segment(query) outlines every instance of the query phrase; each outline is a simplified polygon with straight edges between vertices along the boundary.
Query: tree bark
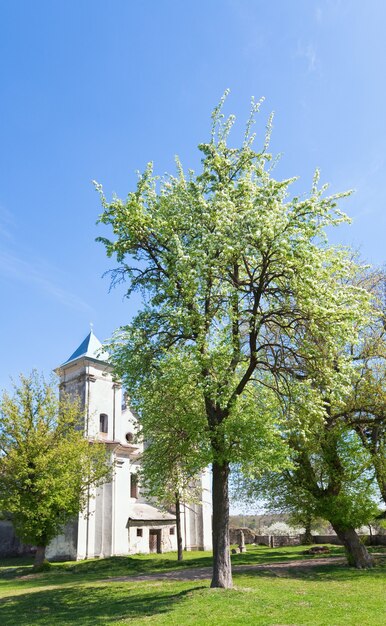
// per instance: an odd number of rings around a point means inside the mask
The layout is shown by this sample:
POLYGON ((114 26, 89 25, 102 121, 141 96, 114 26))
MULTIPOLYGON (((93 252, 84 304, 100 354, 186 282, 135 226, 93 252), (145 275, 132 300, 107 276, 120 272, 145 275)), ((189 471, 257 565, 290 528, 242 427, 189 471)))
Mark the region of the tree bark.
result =
POLYGON ((312 545, 313 543, 313 539, 312 532, 311 528, 312 524, 311 518, 307 518, 305 522, 304 545, 312 545))
POLYGON ((354 528, 343 528, 331 522, 334 529, 338 537, 342 542, 345 548, 349 565, 350 565, 359 569, 366 569, 374 566, 374 562, 365 545, 361 541, 354 528))
POLYGON ((228 489, 229 467, 229 462, 220 463, 215 461, 213 464, 213 520, 212 524, 213 542, 213 575, 211 587, 232 588, 232 576, 230 554, 229 525, 229 493, 228 489))
POLYGON ((45 559, 46 546, 38 546, 36 550, 34 564, 33 568, 37 568, 39 567, 44 563, 45 559))
POLYGON ((375 454, 373 457, 373 462, 375 470, 376 477, 379 489, 381 493, 382 499, 386 505, 386 463, 382 460, 375 458, 375 454))
POLYGON ((178 561, 182 561, 183 559, 182 533, 181 532, 181 514, 180 499, 178 493, 176 493, 175 496, 176 521, 177 543, 178 561))

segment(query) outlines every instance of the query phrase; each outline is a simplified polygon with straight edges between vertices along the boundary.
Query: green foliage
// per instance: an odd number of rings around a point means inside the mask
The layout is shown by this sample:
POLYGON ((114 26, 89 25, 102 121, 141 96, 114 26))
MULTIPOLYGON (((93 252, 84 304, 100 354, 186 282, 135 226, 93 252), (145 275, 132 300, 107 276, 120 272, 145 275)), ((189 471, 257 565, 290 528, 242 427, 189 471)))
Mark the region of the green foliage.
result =
MULTIPOLYGON (((240 424, 240 435, 250 431, 242 425, 240 416, 247 415, 250 420, 254 402, 263 397, 260 404, 273 402, 265 390, 269 385, 275 389, 277 378, 285 375, 289 367, 302 371, 305 356, 318 355, 318 346, 307 340, 306 331, 323 340, 325 367, 332 371, 336 346, 355 335, 354 323, 366 313, 368 298, 366 292, 348 280, 357 269, 346 251, 328 248, 324 229, 348 220, 336 205, 346 193, 325 197, 326 186, 318 187, 319 174, 315 174, 310 197, 290 199, 289 188, 294 179, 278 181, 271 176, 271 155, 267 152, 271 121, 262 151, 254 151, 251 129, 259 104, 253 103, 244 142, 238 149, 227 144, 234 117, 224 119, 222 111, 225 97, 214 111, 211 140, 198 146, 203 156, 201 174, 185 173, 177 160, 177 175, 157 179, 150 164, 124 202, 115 196, 110 203, 97 183, 104 210, 99 221, 112 228, 114 239, 101 238, 109 257, 116 256, 119 265, 113 272, 113 282, 129 281, 128 296, 137 289, 146 297, 146 304, 130 325, 122 328, 116 333, 110 346, 113 362, 134 398, 152 368, 160 367, 170 348, 181 349, 196 373, 196 389, 204 403, 214 457, 221 463, 245 455, 253 442, 251 437, 235 445, 235 432, 240 424)), ((263 434, 265 420, 255 416, 252 426, 263 434)))
POLYGON ((34 372, 28 377, 21 376, 19 386, 15 385, 13 397, 4 392, 0 401, 0 506, 11 514, 17 535, 25 542, 45 547, 60 531, 66 522, 73 518, 84 508, 89 487, 103 483, 109 476, 111 471, 104 447, 85 440, 81 426, 83 417, 79 404, 64 397, 59 401, 53 384, 48 384, 34 372))
MULTIPOLYGON (((188 362, 199 409, 189 428, 195 431, 202 422, 201 406, 205 408, 206 427, 200 428, 201 440, 197 447, 206 459, 209 441, 211 460, 214 466, 213 492, 218 494, 213 520, 215 554, 219 556, 226 586, 230 586, 230 566, 224 551, 227 513, 227 479, 230 462, 242 464, 246 473, 276 469, 287 464, 287 441, 283 436, 283 417, 294 404, 289 397, 289 379, 302 378, 312 362, 315 381, 322 363, 324 380, 338 378, 340 389, 348 385, 344 367, 336 377, 336 353, 343 352, 345 344, 357 341, 357 329, 370 308, 369 293, 351 279, 358 274, 358 267, 347 250, 327 246, 326 229, 349 220, 336 205, 347 193, 325 196, 326 186, 319 187, 319 172, 315 173, 309 197, 290 197, 290 187, 295 178, 279 181, 272 177, 272 158, 268 151, 272 119, 268 123, 266 137, 259 152, 254 149, 254 135, 251 131, 260 103, 253 102, 243 144, 236 149, 228 143, 235 116, 225 119, 222 111, 227 93, 212 114, 212 132, 209 142, 200 144, 202 167, 200 173, 185 172, 177 159, 177 173, 160 179, 154 176, 152 163, 139 178, 136 190, 129 193, 125 201, 115 197, 108 202, 100 185, 95 183, 104 209, 99 221, 111 229, 113 238, 99 237, 109 257, 116 257, 118 266, 112 273, 112 284, 128 280, 127 297, 137 290, 144 296, 144 306, 130 324, 116 331, 109 348, 114 366, 135 400, 141 397, 141 386, 164 367, 170 350, 178 352, 182 364, 188 362)), ((323 422, 325 411, 324 401, 313 384, 304 383, 296 388, 297 408, 302 406, 302 415, 291 415, 292 422, 300 419, 302 436, 323 422)))
MULTIPOLYGON (((290 416, 282 435, 288 443, 290 451, 290 463, 278 472, 268 471, 259 474, 249 475, 241 474, 237 483, 237 491, 239 500, 243 497, 247 500, 263 499, 269 511, 290 513, 293 518, 305 521, 320 518, 327 520, 341 528, 358 528, 364 524, 368 524, 378 513, 376 484, 373 478, 371 458, 352 427, 342 419, 340 402, 336 414, 332 405, 327 402, 327 391, 324 387, 322 394, 325 413, 323 420, 306 420, 303 414, 304 404, 291 406, 290 416)), ((296 402, 299 397, 295 392, 291 399, 296 402)))
POLYGON ((200 495, 194 486, 197 477, 210 460, 209 439, 206 435, 207 429, 204 406, 201 398, 196 392, 195 385, 196 375, 191 362, 176 351, 170 351, 163 361, 160 368, 151 372, 149 376, 138 390, 134 404, 140 413, 140 433, 147 443, 142 457, 141 482, 148 496, 154 498, 161 504, 174 506, 177 496, 181 501, 190 502, 197 500, 200 495))
POLYGON ((386 323, 386 277, 384 271, 374 271, 364 276, 362 280, 367 286, 372 295, 375 312, 371 323, 361 330, 359 345, 352 352, 355 357, 355 377, 351 388, 351 392, 346 399, 345 416, 346 422, 355 430, 371 460, 374 473, 384 505, 386 504, 386 323))

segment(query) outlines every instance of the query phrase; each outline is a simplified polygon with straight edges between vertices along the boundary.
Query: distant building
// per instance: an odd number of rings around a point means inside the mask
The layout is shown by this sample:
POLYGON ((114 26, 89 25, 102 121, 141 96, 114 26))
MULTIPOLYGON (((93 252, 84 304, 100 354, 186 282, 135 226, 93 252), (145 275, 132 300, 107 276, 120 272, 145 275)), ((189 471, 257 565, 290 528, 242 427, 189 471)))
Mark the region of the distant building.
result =
MULTIPOLYGON (((158 509, 142 495, 138 477, 144 443, 136 440, 137 417, 123 401, 121 385, 113 376, 113 370, 100 342, 91 331, 69 359, 54 371, 60 376, 60 391, 79 398, 84 409, 84 433, 87 438, 96 438, 104 443, 115 466, 112 482, 106 484, 90 493, 86 510, 51 543, 47 550, 47 559, 62 558, 77 559, 177 550, 176 523, 174 514, 158 509)), ((182 529, 183 545, 186 550, 211 549, 211 518, 210 477, 207 471, 201 476, 202 498, 201 504, 182 505, 182 529)))

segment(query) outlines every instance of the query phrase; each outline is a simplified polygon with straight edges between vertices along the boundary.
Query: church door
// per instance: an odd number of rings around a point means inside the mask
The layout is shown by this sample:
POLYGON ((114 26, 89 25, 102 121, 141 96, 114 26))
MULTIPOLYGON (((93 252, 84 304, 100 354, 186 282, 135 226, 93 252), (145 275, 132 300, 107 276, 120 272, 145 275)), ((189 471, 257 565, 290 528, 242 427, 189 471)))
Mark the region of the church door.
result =
POLYGON ((161 530, 150 529, 149 532, 149 552, 152 553, 161 553, 161 530))

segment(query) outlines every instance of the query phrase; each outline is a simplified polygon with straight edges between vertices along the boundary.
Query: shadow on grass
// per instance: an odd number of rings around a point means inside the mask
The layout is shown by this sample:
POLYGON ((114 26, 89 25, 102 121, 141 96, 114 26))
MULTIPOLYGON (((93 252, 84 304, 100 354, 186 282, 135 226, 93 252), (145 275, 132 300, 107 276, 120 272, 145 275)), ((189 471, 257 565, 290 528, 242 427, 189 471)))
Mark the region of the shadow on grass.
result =
POLYGON ((306 546, 300 546, 296 551, 285 548, 268 549, 260 551, 247 546, 247 551, 244 553, 232 555, 232 562, 234 565, 249 564, 260 564, 300 560, 313 560, 316 558, 332 556, 344 556, 344 549, 340 546, 329 546, 330 553, 326 555, 308 555, 303 553, 310 547, 306 546))
MULTIPOLYGON (((187 552, 183 561, 178 562, 174 553, 170 553, 162 555, 142 555, 113 557, 76 562, 53 563, 51 569, 43 574, 36 575, 36 585, 41 586, 53 584, 94 581, 111 577, 130 576, 164 572, 171 572, 183 569, 212 567, 212 556, 208 553, 199 552, 197 553, 187 552)), ((284 563, 287 561, 300 560, 312 561, 320 557, 302 554, 307 548, 303 546, 295 548, 287 547, 273 549, 248 545, 246 553, 232 555, 232 562, 233 566, 242 565, 261 565, 269 563, 273 565, 279 562, 284 563)), ((0 580, 7 581, 18 578, 18 584, 28 584, 20 577, 33 575, 32 559, 13 558, 0 560, 0 580)), ((341 546, 330 546, 330 556, 344 556, 344 551, 341 546)), ((379 547, 371 550, 378 551, 379 547)))
POLYGON ((161 571, 170 571, 189 568, 212 566, 212 556, 200 556, 180 561, 175 558, 155 558, 121 557, 112 557, 99 560, 86 561, 66 566, 66 570, 76 574, 96 574, 99 576, 110 576, 145 574, 161 571))
POLYGON ((72 587, 42 591, 10 597, 0 601, 0 622, 2 626, 52 626, 52 624, 63 626, 71 625, 90 626, 109 624, 112 620, 129 619, 133 620, 157 614, 164 614, 171 610, 175 604, 180 602, 195 591, 204 588, 203 586, 196 587, 177 592, 157 586, 156 590, 152 587, 142 590, 130 588, 120 585, 108 586, 72 587))
MULTIPOLYGON (((165 572, 190 568, 212 566, 212 556, 199 556, 178 562, 176 558, 127 557, 123 556, 75 562, 52 563, 50 569, 43 574, 38 574, 39 584, 54 584, 66 579, 77 580, 87 580, 91 581, 110 577, 125 576, 132 576, 151 573, 165 572)), ((25 561, 19 562, 15 559, 6 559, 0 567, 0 580, 20 579, 24 576, 29 576, 34 574, 31 562, 25 561)))
MULTIPOLYGON (((184 569, 189 569, 193 567, 211 567, 213 562, 212 555, 200 553, 195 556, 188 552, 183 561, 177 561, 176 557, 169 558, 165 555, 159 558, 152 556, 120 557, 114 557, 71 564, 66 564, 66 570, 74 573, 85 574, 97 573, 101 575, 108 575, 110 571, 112 576, 156 573, 160 570, 169 571, 184 569)), ((308 547, 302 546, 296 550, 285 548, 276 549, 247 546, 247 552, 232 555, 232 565, 258 565, 264 563, 271 563, 287 561, 295 559, 307 559, 312 560, 317 557, 302 554, 308 547)), ((330 556, 341 556, 345 553, 341 546, 330 546, 330 556)))
POLYGON ((0 559, 0 580, 5 579, 14 578, 31 572, 34 559, 33 557, 9 557, 0 559))
POLYGON ((12 557, 0 558, 0 568, 12 566, 16 567, 19 566, 19 567, 28 566, 32 565, 34 561, 34 557, 29 557, 31 556, 23 557, 16 556, 12 557))
POLYGON ((376 567, 366 570, 360 570, 349 566, 345 564, 317 565, 310 567, 281 567, 274 568, 248 571, 235 571, 234 575, 238 577, 270 578, 293 579, 307 581, 320 582, 355 581, 363 577, 371 578, 373 580, 378 579, 382 581, 385 579, 386 571, 386 564, 383 559, 377 563, 376 567))

